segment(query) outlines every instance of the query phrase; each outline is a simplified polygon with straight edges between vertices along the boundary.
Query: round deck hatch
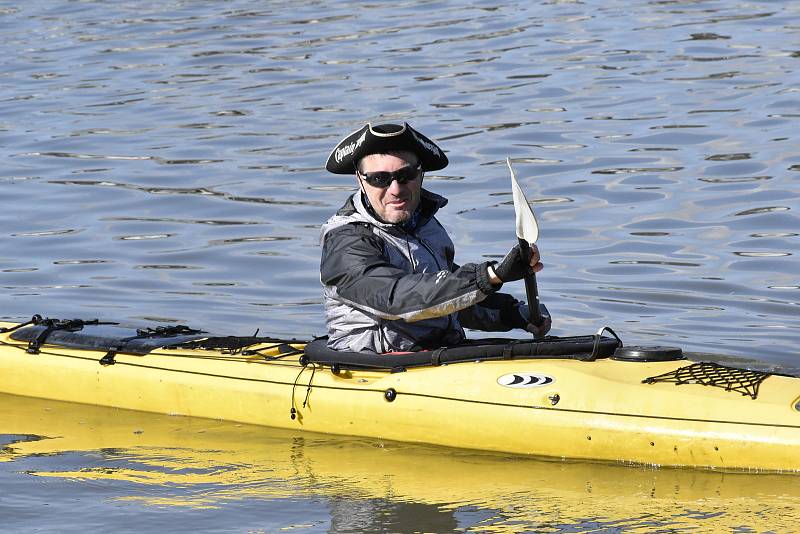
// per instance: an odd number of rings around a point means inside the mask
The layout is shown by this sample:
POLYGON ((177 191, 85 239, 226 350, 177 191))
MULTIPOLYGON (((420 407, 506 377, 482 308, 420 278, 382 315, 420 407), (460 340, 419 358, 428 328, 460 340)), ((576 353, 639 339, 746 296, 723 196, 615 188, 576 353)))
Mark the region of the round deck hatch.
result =
POLYGON ((663 346, 626 346, 617 348, 612 357, 613 360, 647 362, 680 360, 683 359, 682 349, 677 347, 663 346))

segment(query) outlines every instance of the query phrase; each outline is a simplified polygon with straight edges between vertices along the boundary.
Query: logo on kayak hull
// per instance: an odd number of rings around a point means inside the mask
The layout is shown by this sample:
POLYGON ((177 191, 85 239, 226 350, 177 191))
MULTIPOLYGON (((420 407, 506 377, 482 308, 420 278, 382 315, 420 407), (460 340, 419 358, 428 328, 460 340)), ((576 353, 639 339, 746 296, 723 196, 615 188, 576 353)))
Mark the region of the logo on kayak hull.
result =
POLYGON ((514 388, 529 388, 546 386, 555 382, 554 378, 549 376, 536 373, 519 372, 504 375, 498 378, 497 383, 503 386, 514 388))

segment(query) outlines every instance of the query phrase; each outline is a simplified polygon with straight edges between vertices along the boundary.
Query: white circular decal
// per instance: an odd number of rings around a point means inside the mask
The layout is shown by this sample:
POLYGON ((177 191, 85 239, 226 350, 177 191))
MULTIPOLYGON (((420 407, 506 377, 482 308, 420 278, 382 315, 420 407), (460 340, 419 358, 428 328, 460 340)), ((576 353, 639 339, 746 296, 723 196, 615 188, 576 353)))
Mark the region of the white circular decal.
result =
POLYGON ((502 375, 497 381, 500 385, 513 388, 525 388, 540 387, 551 384, 556 380, 552 377, 535 373, 523 372, 502 375))

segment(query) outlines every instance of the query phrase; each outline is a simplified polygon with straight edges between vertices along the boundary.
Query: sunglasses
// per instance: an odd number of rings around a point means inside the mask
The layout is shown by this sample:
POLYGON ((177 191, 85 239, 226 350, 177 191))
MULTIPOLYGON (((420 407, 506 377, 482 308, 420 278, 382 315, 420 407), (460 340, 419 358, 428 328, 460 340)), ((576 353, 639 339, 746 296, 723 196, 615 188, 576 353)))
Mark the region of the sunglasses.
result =
POLYGON ((382 171, 365 173, 357 172, 371 186, 383 189, 389 187, 394 179, 401 185, 418 179, 422 173, 421 165, 414 166, 406 166, 394 172, 382 171))

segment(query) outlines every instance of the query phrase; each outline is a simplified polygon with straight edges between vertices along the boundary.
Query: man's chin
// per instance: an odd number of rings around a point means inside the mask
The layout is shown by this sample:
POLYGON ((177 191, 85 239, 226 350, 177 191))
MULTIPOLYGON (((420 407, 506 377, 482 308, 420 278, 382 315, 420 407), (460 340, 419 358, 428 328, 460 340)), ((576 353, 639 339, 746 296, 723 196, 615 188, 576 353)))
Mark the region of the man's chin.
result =
POLYGON ((385 218, 386 222, 393 224, 397 224, 402 223, 408 221, 411 217, 411 212, 406 210, 392 210, 385 213, 385 218))

